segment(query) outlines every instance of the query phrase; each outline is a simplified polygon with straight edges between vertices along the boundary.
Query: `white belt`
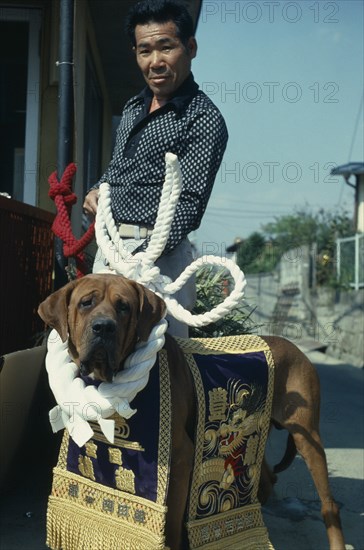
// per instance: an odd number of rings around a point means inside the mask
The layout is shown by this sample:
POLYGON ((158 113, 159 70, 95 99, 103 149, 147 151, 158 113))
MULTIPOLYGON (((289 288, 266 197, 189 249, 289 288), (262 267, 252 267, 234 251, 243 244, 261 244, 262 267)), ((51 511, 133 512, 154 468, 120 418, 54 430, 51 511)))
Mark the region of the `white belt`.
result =
POLYGON ((120 236, 123 238, 129 238, 139 240, 151 235, 154 229, 148 227, 135 225, 127 224, 122 223, 119 227, 118 231, 120 236))

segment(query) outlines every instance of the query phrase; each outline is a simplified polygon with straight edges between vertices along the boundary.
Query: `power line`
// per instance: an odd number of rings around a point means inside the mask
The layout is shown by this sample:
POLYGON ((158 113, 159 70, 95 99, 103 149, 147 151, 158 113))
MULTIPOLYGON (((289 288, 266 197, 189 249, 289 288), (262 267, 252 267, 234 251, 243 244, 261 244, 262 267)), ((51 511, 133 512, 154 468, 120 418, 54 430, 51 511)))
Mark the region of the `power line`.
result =
POLYGON ((248 210, 228 208, 220 208, 216 207, 216 208, 213 207, 206 210, 206 214, 209 213, 213 214, 218 213, 239 214, 237 215, 244 214, 266 215, 273 216, 279 214, 279 215, 283 215, 288 213, 290 211, 277 211, 273 212, 263 211, 248 210))
MULTIPOLYGON (((247 201, 244 199, 240 199, 236 197, 235 196, 232 200, 230 197, 226 199, 225 198, 226 196, 221 199, 225 201, 224 202, 228 201, 233 200, 234 204, 253 205, 257 205, 262 206, 262 201, 247 201)), ((291 205, 293 204, 276 202, 277 203, 269 202, 270 206, 274 206, 278 205, 280 206, 289 208, 293 206, 291 205)), ((212 198, 211 202, 212 207, 214 207, 212 204, 214 202, 214 198, 212 198)))
MULTIPOLYGON (((307 202, 303 205, 286 204, 278 203, 274 203, 270 202, 270 203, 266 205, 272 215, 289 213, 293 210, 300 209, 298 210, 305 209, 318 210, 322 209, 322 205, 311 204, 307 202), (286 210, 275 210, 275 206, 282 207, 286 207, 286 210), (274 210, 274 212, 271 211, 274 210)), ((238 212, 252 212, 252 210, 246 210, 238 208, 231 208, 227 206, 215 206, 211 204, 207 207, 206 212, 213 210, 219 211, 238 212)), ((256 204, 260 206, 266 206, 260 202, 248 202, 242 201, 242 204, 245 206, 249 204, 256 204)), ((235 207, 239 202, 238 200, 231 199, 235 207)), ((255 210, 256 213, 262 212, 263 214, 268 212, 265 210, 255 210)))
POLYGON ((347 161, 348 163, 353 160, 351 157, 354 145, 359 123, 361 111, 363 107, 364 95, 362 95, 360 102, 358 111, 355 123, 350 146, 349 151, 348 157, 347 161))

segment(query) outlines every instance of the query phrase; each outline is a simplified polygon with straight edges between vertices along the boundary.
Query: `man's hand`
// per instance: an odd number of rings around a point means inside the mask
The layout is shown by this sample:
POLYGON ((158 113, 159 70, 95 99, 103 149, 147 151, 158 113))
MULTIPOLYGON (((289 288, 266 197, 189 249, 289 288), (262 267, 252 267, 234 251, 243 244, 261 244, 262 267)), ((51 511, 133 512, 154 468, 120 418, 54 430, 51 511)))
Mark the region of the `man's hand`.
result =
POLYGON ((99 191, 98 189, 94 189, 89 192, 85 198, 84 204, 83 205, 83 209, 86 214, 91 217, 95 217, 96 215, 98 203, 99 191))

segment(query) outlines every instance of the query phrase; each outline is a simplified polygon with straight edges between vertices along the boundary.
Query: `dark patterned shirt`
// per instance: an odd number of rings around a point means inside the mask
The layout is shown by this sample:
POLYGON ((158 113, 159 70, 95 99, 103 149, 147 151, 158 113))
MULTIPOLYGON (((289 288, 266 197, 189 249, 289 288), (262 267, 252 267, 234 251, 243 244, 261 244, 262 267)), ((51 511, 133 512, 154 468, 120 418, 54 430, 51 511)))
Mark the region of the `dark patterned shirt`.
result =
POLYGON ((130 99, 125 106, 117 132, 116 141, 112 159, 106 171, 96 186, 105 181, 111 185, 111 202, 114 219, 117 224, 123 223, 147 226, 154 226, 165 176, 165 153, 170 152, 176 154, 179 161, 183 178, 183 187, 165 250, 167 252, 173 249, 192 231, 199 227, 225 150, 228 137, 226 126, 223 117, 215 105, 198 87, 191 74, 168 102, 156 111, 148 113, 153 96, 149 88, 144 89, 140 94, 130 99))

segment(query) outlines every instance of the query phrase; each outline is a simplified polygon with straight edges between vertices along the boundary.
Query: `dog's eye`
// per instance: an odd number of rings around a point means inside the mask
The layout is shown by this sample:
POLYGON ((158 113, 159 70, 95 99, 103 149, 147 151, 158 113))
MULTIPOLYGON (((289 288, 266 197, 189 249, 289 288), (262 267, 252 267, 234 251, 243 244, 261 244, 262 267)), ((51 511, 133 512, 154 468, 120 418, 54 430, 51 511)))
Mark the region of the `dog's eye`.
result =
POLYGON ((130 311, 130 307, 129 304, 121 300, 118 300, 116 303, 115 308, 117 312, 122 314, 130 311))
POLYGON ((79 306, 80 309, 83 309, 91 307, 93 303, 93 301, 92 297, 88 297, 84 298, 80 301, 79 306))

